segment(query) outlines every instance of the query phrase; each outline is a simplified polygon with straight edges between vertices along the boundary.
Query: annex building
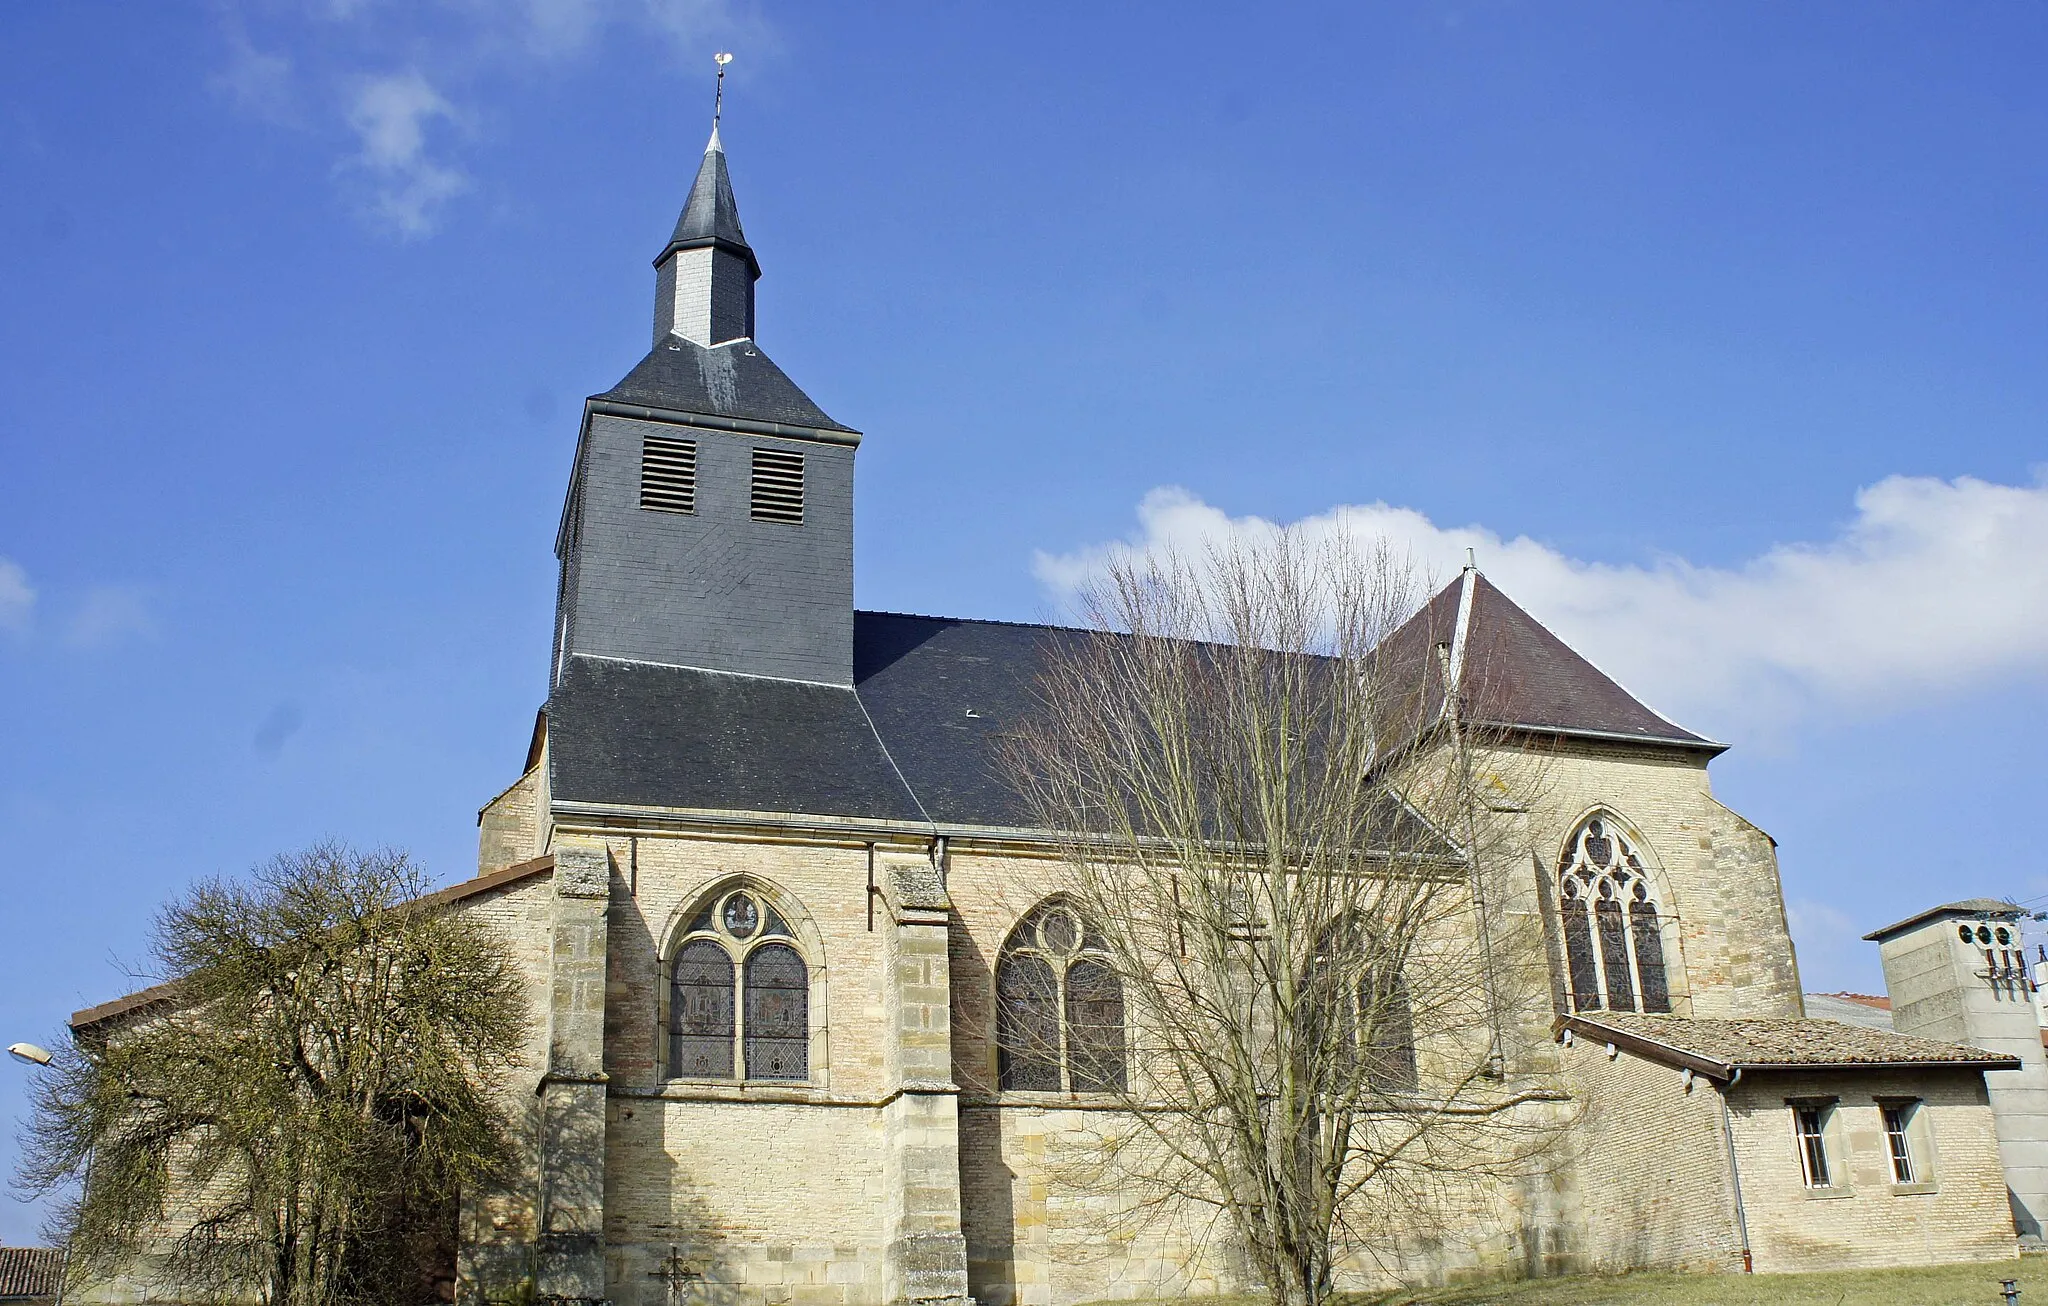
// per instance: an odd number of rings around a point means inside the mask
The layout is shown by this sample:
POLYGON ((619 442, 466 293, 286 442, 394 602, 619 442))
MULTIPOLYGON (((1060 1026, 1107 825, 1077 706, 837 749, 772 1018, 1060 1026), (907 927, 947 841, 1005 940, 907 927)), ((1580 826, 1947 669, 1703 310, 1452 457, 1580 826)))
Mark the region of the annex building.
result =
MULTIPOLYGON (((854 609, 854 465, 863 435, 824 412, 757 342, 753 289, 762 267, 744 235, 717 132, 657 262, 650 352, 584 407, 555 545, 561 572, 548 690, 520 776, 481 810, 478 876, 444 896, 493 924, 530 978, 536 1025, 518 1090, 535 1145, 529 1183, 465 1201, 459 1266, 462 1300, 859 1306, 920 1302, 1021 1306, 1246 1290, 1241 1257, 1176 1223, 1153 1227, 1061 1180, 1061 1159, 1103 1111, 1100 1055, 1025 1064, 999 1056, 1004 968, 1028 963, 1081 985, 1086 936, 1046 889, 1056 852, 997 770, 1000 733, 1027 711, 1046 629, 854 609)), ((2017 1061, 1947 1042, 1805 1018, 1771 838, 1713 798, 1708 765, 1725 747, 1656 715, 1469 568, 1418 613, 1410 637, 1492 668, 1488 714, 1549 771, 1542 800, 1515 814, 1520 912, 1539 921, 1550 1007, 1508 1051, 1507 1076, 1540 1066, 1569 1086, 1561 1144, 1542 1171, 1471 1193, 1457 1219, 1353 1259, 1351 1282, 1648 1266, 1765 1271, 2012 1257, 2017 1243, 1984 1077, 2017 1061)))

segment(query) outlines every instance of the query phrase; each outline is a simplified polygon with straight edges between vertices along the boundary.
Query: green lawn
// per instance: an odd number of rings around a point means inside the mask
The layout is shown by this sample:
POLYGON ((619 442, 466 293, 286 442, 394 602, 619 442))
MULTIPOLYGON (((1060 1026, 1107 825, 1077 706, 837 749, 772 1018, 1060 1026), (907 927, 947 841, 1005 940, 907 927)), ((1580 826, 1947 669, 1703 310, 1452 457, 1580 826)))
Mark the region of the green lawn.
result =
POLYGON ((1353 1299, 1357 1306, 1596 1306, 1627 1302, 1635 1306, 1849 1306, 1860 1303, 1898 1303, 1902 1306, 2001 1306, 2000 1279, 2017 1278, 2021 1291, 2020 1306, 2048 1306, 2048 1259, 2032 1256, 2023 1260, 1933 1268, 1782 1275, 1717 1275, 1641 1274, 1607 1277, 1573 1277, 1389 1294, 1353 1299))

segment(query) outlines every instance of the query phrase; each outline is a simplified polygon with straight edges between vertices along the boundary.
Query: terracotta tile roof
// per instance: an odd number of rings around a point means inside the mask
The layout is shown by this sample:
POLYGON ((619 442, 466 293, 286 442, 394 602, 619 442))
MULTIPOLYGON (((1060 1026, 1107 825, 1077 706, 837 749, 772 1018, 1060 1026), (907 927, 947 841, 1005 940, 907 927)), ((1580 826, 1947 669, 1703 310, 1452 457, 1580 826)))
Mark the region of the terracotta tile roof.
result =
POLYGON ((1821 994, 1819 996, 1835 998, 1840 1000, 1887 1011, 1892 1009, 1891 999, 1887 996, 1863 994, 1845 991, 1821 994))
POLYGON ((1943 1067, 1982 1070, 2017 1069, 2021 1063, 2016 1058, 1960 1045, 1824 1020, 1796 1019, 1698 1019, 1629 1013, 1561 1016, 1557 1028, 1593 1041, 1611 1042, 1633 1054, 1687 1068, 1718 1080, 1728 1080, 1736 1070, 1815 1068, 1943 1067))
POLYGON ((62 1254, 55 1249, 19 1247, 0 1247, 0 1299, 18 1299, 53 1298, 57 1296, 62 1274, 62 1254))
MULTIPOLYGON (((417 899, 418 903, 436 905, 460 901, 519 881, 542 872, 552 871, 555 862, 551 854, 461 882, 417 899)), ((67 1023, 76 1032, 149 1007, 174 1000, 177 988, 176 981, 171 981, 153 986, 102 1004, 74 1012, 67 1023)))

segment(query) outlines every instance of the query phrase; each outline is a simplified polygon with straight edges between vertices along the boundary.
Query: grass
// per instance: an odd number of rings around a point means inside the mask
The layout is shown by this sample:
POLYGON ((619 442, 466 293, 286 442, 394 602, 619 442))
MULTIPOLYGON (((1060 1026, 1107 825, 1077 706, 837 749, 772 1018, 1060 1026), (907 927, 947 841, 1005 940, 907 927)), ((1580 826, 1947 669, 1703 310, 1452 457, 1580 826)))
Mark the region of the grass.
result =
POLYGON ((1613 1302, 1635 1306, 1855 1306, 1862 1303, 1897 1303, 1901 1306, 2002 1306, 2000 1279, 2015 1278, 2021 1290, 2020 1306, 2048 1306, 2048 1258, 2029 1257, 2023 1260, 1911 1269, 1772 1275, 1726 1275, 1651 1273, 1545 1279, 1366 1296, 1352 1299, 1351 1306, 1606 1306, 1613 1302))
MULTIPOLYGON (((1614 1306, 1838 1306, 2003 1306, 2001 1279, 2016 1279, 2021 1292, 2018 1306, 2048 1306, 2048 1256, 2028 1256, 2024 1259, 1905 1269, 1757 1275, 1647 1272, 1605 1276, 1573 1276, 1372 1294, 1339 1294, 1335 1306, 1614 1306)), ((1143 1301, 1092 1302, 1083 1306, 1267 1306, 1265 1297, 1211 1296, 1143 1301)))

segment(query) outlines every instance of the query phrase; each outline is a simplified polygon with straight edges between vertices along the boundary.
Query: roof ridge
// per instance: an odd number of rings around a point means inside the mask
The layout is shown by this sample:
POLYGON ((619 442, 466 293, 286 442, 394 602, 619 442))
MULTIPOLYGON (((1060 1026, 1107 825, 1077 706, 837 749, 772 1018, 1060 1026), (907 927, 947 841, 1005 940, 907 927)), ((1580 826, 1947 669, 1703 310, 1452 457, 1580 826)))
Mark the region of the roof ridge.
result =
POLYGON ((856 615, 889 617, 1015 628, 1084 633, 1099 633, 1087 627, 1058 625, 1047 622, 1032 622, 985 618, 962 617, 937 614, 908 612, 884 609, 867 609, 855 608, 856 615))

